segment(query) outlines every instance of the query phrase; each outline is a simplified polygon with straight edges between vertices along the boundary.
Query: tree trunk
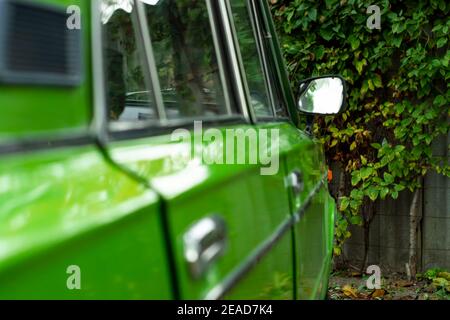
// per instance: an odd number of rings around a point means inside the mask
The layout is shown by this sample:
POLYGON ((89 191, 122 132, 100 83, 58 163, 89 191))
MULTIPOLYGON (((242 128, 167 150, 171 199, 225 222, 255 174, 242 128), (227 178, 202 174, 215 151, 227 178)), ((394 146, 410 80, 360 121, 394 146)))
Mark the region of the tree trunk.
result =
MULTIPOLYGON (((345 195, 346 189, 346 176, 344 168, 339 168, 337 171, 339 172, 339 176, 337 185, 335 185, 334 191, 334 195, 336 202, 337 210, 339 210, 341 203, 341 197, 345 195)), ((339 269, 347 267, 347 263, 346 260, 344 253, 343 253, 339 256, 335 256, 333 259, 333 264, 334 264, 333 268, 339 269)), ((332 222, 335 223, 335 221, 332 222)))
POLYGON ((369 252, 370 242, 370 230, 371 224, 375 215, 375 204, 372 200, 366 199, 364 204, 363 205, 363 210, 362 214, 364 221, 363 227, 364 235, 364 253, 362 263, 360 269, 360 273, 364 273, 366 267, 368 263, 369 252))
POLYGON ((340 207, 341 202, 341 198, 344 194, 345 195, 346 188, 345 177, 345 171, 342 167, 342 169, 340 169, 339 182, 338 191, 337 189, 336 204, 339 209, 340 207))
POLYGON ((420 223, 421 218, 420 213, 419 203, 420 195, 422 188, 422 179, 420 178, 418 179, 420 187, 415 191, 411 204, 410 210, 409 243, 409 260, 407 266, 407 273, 410 280, 415 278, 417 273, 417 262, 418 240, 418 234, 420 223))
POLYGON ((365 223, 364 225, 364 254, 361 267, 360 268, 360 272, 362 275, 365 271, 365 268, 368 262, 368 257, 370 241, 370 224, 366 225, 365 223))

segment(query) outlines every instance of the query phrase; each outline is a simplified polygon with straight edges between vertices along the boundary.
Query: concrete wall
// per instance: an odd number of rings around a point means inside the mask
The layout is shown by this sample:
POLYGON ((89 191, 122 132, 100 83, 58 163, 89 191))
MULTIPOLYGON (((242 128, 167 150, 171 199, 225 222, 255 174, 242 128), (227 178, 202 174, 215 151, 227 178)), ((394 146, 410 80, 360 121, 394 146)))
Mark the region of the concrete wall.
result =
MULTIPOLYGON (((369 264, 374 264, 379 265, 383 270, 398 271, 405 271, 405 263, 408 262, 409 242, 409 208, 412 198, 412 194, 408 192, 403 192, 396 201, 392 200, 377 202, 376 207, 376 214, 372 223, 370 231, 369 264)), ((364 252, 364 241, 362 228, 355 226, 351 226, 352 238, 348 240, 344 248, 344 256, 346 260, 353 265, 360 266, 364 252)), ((422 243, 419 243, 420 248, 422 243)))
MULTIPOLYGON (((431 173, 424 178, 424 189, 421 195, 420 206, 422 215, 420 241, 419 239, 418 265, 419 271, 433 267, 450 268, 450 180, 444 176, 431 173)), ((405 264, 408 260, 409 244, 409 209, 413 194, 404 190, 396 201, 390 199, 376 203, 376 215, 372 223, 370 234, 369 263, 379 265, 383 270, 405 272, 405 264)), ((352 238, 348 240, 344 248, 343 258, 353 266, 360 266, 364 250, 363 229, 358 227, 351 227, 352 238)), ((435 142, 433 146, 434 155, 445 156, 450 161, 448 146, 450 142, 450 134, 435 142)))
MULTIPOLYGON (((450 270, 450 179, 446 177, 432 173, 426 177, 425 181, 424 196, 424 202, 423 206, 425 215, 422 226, 422 264, 425 269, 432 267, 443 267, 450 270)), ((440 156, 446 156, 450 164, 450 155, 448 151, 448 146, 450 143, 450 133, 446 138, 438 140, 433 146, 433 153, 440 156)))

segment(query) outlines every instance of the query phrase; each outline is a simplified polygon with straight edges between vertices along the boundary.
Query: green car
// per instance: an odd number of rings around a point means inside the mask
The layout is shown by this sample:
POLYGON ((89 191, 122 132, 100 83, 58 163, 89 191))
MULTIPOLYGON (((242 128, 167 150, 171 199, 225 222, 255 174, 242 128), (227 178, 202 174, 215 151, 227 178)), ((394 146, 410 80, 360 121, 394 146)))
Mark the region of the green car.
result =
POLYGON ((0 268, 0 299, 320 299, 326 296, 332 256, 335 202, 328 192, 327 168, 322 147, 308 129, 313 114, 337 114, 344 106, 346 86, 341 77, 331 76, 309 79, 300 84, 300 98, 294 99, 286 73, 267 0, 35 0, 1 0, 0 5, 0 268))

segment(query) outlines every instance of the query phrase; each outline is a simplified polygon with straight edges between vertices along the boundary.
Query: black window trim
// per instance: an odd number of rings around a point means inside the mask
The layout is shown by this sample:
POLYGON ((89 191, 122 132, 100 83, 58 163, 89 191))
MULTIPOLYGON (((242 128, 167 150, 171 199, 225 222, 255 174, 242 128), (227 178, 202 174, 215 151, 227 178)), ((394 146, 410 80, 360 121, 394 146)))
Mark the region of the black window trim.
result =
POLYGON ((110 131, 106 140, 106 142, 110 142, 143 138, 159 136, 170 134, 172 132, 177 129, 182 129, 193 130, 196 121, 201 121, 203 128, 220 128, 225 126, 242 125, 250 125, 250 123, 246 122, 245 118, 241 116, 230 117, 229 116, 213 117, 205 120, 198 118, 198 119, 174 121, 164 126, 154 126, 150 128, 148 126, 136 127, 131 130, 110 131))

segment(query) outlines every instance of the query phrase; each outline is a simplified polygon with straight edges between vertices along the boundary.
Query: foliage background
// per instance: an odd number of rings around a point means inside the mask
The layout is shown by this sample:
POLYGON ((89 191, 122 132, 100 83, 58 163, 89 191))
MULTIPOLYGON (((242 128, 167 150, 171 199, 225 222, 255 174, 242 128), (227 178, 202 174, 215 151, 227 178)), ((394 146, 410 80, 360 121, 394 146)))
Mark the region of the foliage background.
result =
POLYGON ((397 198, 399 193, 406 189, 413 191, 421 187, 421 178, 430 170, 449 176, 449 165, 447 159, 433 156, 431 145, 436 138, 449 131, 449 65, 450 55, 448 41, 450 22, 448 18, 450 4, 443 0, 387 1, 325 0, 270 0, 292 84, 299 84, 300 80, 314 75, 341 74, 347 82, 349 95, 347 111, 339 116, 316 119, 314 130, 325 145, 328 161, 338 163, 342 169, 342 178, 338 196, 339 216, 336 223, 336 239, 335 254, 340 254, 342 243, 351 236, 347 226, 354 224, 369 228, 374 215, 373 202, 388 197, 397 198), (381 29, 368 29, 366 23, 371 14, 366 11, 370 5, 378 5, 381 9, 381 29))

